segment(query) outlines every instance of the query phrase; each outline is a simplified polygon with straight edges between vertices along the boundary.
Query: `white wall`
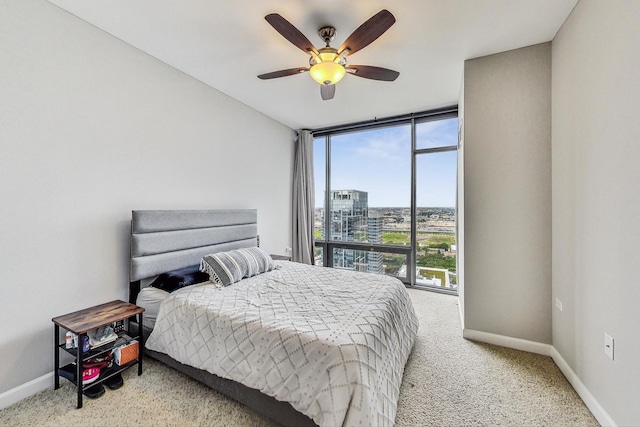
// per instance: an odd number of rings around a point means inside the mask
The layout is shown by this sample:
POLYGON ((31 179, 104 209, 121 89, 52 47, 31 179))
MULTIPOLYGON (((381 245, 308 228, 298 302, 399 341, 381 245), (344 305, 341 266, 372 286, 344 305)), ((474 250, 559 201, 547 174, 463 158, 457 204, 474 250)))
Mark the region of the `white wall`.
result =
POLYGON ((551 344, 551 125, 551 45, 546 43, 529 47, 466 61, 464 72, 464 105, 462 114, 464 131, 464 328, 541 343, 551 344))
POLYGON ((553 41, 552 115, 553 137, 553 296, 563 300, 563 311, 553 310, 553 345, 617 425, 640 425, 640 334, 640 290, 637 265, 640 258, 640 118, 640 2, 633 0, 599 1, 581 0, 553 41), (615 338, 615 360, 611 361, 603 354, 605 331, 615 338))
POLYGON ((282 253, 290 243, 290 201, 294 131, 278 123, 41 0, 0 1, 0 281, 0 393, 53 371, 52 317, 112 299, 128 299, 128 238, 131 209, 258 208, 261 245, 270 252, 282 253))

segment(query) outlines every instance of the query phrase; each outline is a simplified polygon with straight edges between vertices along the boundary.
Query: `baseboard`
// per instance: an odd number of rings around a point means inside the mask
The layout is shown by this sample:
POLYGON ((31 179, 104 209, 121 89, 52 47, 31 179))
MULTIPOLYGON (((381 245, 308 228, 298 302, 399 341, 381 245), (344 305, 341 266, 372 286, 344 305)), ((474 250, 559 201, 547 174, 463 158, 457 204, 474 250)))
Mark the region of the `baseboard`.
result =
POLYGON ((570 383, 601 426, 618 426, 615 422, 599 403, 586 387, 557 350, 553 346, 551 356, 556 364, 570 383))
POLYGON ((0 409, 3 409, 39 392, 45 390, 53 385, 53 372, 51 372, 0 394, 0 409))
POLYGON ((463 329, 463 337, 470 340, 482 342, 509 348, 543 355, 547 356, 551 356, 553 347, 549 344, 547 344, 516 338, 490 333, 468 329, 463 329))
POLYGON ((463 337, 471 340, 529 352, 543 355, 550 356, 598 422, 603 426, 610 426, 615 427, 618 425, 614 421, 582 382, 577 375, 556 349, 551 344, 546 344, 474 330, 467 329, 463 329, 463 337))

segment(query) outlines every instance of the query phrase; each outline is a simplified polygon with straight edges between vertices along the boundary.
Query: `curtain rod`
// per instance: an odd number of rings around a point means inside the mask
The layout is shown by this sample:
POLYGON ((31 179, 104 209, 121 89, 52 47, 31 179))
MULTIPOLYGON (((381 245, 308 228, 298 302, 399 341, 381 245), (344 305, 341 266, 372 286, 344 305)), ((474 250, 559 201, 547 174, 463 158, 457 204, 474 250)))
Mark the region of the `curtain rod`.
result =
POLYGON ((322 136, 331 133, 337 133, 354 131, 364 128, 369 128, 379 126, 384 126, 408 122, 413 119, 418 120, 432 118, 440 118, 448 115, 457 116, 458 110, 457 104, 452 106, 443 108, 420 112, 394 116, 383 118, 375 118, 372 120, 365 121, 310 130, 314 136, 322 136))

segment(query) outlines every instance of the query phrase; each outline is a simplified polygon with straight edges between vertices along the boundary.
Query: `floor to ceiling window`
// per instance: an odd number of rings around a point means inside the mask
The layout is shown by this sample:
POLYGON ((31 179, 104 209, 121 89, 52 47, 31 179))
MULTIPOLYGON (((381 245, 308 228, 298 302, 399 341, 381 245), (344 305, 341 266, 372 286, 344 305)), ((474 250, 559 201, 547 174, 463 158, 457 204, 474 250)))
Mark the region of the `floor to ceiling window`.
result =
POLYGON ((443 110, 314 131, 315 213, 316 264, 337 268, 396 276, 410 286, 426 287, 455 292, 456 250, 455 222, 457 131, 457 108, 443 110))

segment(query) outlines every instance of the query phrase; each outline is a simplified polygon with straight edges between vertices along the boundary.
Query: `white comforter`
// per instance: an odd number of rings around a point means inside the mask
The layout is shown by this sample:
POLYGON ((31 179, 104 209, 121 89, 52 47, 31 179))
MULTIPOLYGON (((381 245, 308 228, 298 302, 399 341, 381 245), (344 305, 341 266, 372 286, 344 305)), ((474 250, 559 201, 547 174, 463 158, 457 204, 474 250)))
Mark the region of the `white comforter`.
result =
POLYGON ((412 347, 418 327, 418 321, 406 289, 399 280, 387 276, 353 272, 282 261, 276 270, 253 277, 221 289, 211 284, 192 286, 173 293, 161 303, 155 327, 146 344, 149 349, 167 354, 180 362, 241 383, 292 405, 296 410, 307 415, 321 426, 359 425, 370 426, 390 426, 394 423, 404 367, 412 347))

